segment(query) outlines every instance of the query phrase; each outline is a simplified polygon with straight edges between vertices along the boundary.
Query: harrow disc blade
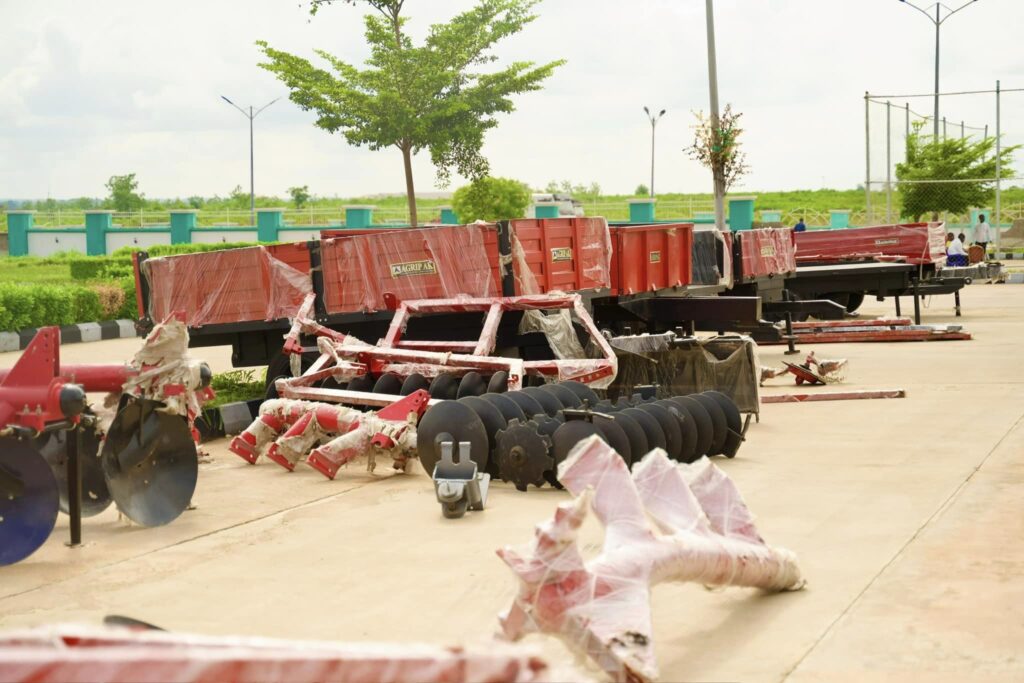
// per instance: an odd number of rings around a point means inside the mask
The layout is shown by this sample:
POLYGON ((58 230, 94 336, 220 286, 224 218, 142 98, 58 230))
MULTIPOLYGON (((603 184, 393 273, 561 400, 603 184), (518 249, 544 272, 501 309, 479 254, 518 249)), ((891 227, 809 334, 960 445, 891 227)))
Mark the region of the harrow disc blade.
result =
POLYGON ((32 447, 31 442, 13 437, 1 437, 0 442, 0 566, 13 564, 31 555, 45 542, 54 528, 59 508, 58 484, 51 469, 41 454, 32 447))
POLYGON ((547 480, 545 473, 552 471, 555 463, 550 455, 551 439, 540 432, 539 426, 535 421, 529 420, 523 423, 513 419, 506 428, 498 433, 496 453, 501 480, 512 482, 518 491, 526 491, 530 484, 540 488, 547 480))
POLYGON ((107 484, 119 510, 136 523, 147 526, 160 526, 173 521, 188 507, 196 486, 198 471, 197 451, 186 421, 183 417, 156 411, 161 404, 147 400, 132 400, 118 413, 108 431, 102 450, 102 464, 107 484))
POLYGON ((453 400, 445 400, 429 408, 421 419, 417 427, 417 451, 422 466, 429 476, 433 476, 434 468, 441 458, 441 443, 448 441, 456 444, 467 441, 470 445, 470 456, 481 472, 487 471, 489 456, 489 445, 487 432, 484 424, 471 407, 453 400))
MULTIPOLYGON (((81 426, 77 429, 82 430, 82 439, 79 451, 79 463, 82 485, 82 517, 90 517, 101 513, 111 504, 112 500, 104 475, 101 459, 99 453, 101 435, 95 426, 81 426)), ((35 445, 52 470, 58 484, 61 512, 68 515, 67 444, 67 438, 74 438, 74 432, 61 430, 42 435, 36 439, 35 445)))

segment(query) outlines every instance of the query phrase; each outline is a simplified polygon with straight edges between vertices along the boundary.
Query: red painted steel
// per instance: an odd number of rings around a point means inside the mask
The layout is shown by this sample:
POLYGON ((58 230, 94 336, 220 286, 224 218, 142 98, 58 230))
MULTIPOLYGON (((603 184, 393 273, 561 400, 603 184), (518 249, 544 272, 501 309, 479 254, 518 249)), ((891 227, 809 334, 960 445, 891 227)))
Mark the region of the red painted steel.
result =
POLYGON ((796 246, 795 233, 789 228, 763 228, 736 232, 733 236, 739 243, 740 261, 737 265, 738 275, 742 282, 764 277, 782 276, 796 272, 796 246))
POLYGON ((944 222, 930 222, 872 226, 868 227, 805 231, 796 234, 797 262, 823 262, 875 258, 881 260, 899 260, 916 265, 944 265, 946 259, 945 248, 946 227, 944 222))
POLYGON ((612 228, 613 260, 611 287, 614 294, 630 295, 673 288, 680 288, 692 284, 692 264, 693 224, 678 223, 641 226, 626 226, 612 228))
POLYGON ((470 225, 440 228, 389 230, 321 241, 321 258, 324 280, 324 305, 329 314, 393 310, 399 302, 412 299, 449 298, 460 296, 487 297, 500 295, 497 231, 493 225, 470 225))
MULTIPOLYGON (((826 343, 896 342, 906 342, 968 340, 972 339, 971 334, 966 332, 952 331, 940 331, 896 328, 882 331, 850 332, 828 332, 795 334, 795 342, 799 344, 826 343)), ((758 342, 763 345, 775 345, 786 344, 785 340, 758 342)))
POLYGON ((528 284, 522 287, 521 294, 535 294, 559 291, 563 292, 606 288, 611 287, 612 246, 606 221, 602 218, 519 219, 512 222, 513 233, 521 248, 523 258, 518 258, 513 244, 513 267, 518 281, 524 282, 523 260, 532 277, 525 275, 525 281, 535 280, 536 290, 531 292, 528 284))
POLYGON ((906 392, 902 389, 889 389, 885 390, 860 390, 790 394, 779 394, 763 396, 761 400, 762 404, 777 403, 788 403, 845 400, 872 399, 905 398, 906 392))
POLYGON ((911 318, 901 317, 897 318, 860 319, 852 320, 818 321, 793 322, 792 326, 794 330, 812 330, 817 329, 840 328, 870 327, 885 326, 899 327, 912 325, 911 318))
MULTIPOLYGON (((0 382, 0 428, 15 425, 41 432, 50 423, 66 419, 60 407, 60 394, 67 381, 59 375, 59 355, 60 335, 58 327, 41 328, 13 367, 0 382)), ((78 420, 76 415, 72 421, 78 420)))
POLYGON ((179 312, 183 313, 189 327, 199 327, 204 325, 285 318, 293 316, 312 289, 308 248, 304 243, 253 247, 148 259, 143 263, 150 285, 149 316, 155 320, 164 320, 179 312))

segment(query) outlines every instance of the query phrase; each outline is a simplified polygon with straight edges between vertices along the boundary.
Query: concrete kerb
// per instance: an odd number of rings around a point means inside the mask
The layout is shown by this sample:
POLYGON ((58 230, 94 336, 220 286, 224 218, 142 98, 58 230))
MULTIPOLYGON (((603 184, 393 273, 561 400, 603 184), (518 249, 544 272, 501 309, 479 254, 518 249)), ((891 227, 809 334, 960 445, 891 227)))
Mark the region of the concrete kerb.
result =
MULTIPOLYGON (((131 338, 139 336, 133 320, 119 320, 81 323, 61 327, 61 345, 83 342, 90 342, 122 338, 131 338)), ((0 352, 16 351, 25 349, 38 332, 38 328, 28 328, 14 332, 0 332, 0 352)))

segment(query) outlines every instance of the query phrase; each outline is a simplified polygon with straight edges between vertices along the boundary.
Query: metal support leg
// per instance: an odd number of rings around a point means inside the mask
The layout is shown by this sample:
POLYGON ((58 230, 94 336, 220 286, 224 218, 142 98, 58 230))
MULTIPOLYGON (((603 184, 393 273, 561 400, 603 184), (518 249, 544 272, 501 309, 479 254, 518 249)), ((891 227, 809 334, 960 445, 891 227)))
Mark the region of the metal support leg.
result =
POLYGON ((792 355, 798 353, 797 349, 795 347, 795 340, 792 323, 792 313, 788 311, 785 314, 785 320, 786 334, 788 349, 783 353, 786 355, 792 355))
POLYGON ((895 296, 895 305, 896 317, 901 317, 901 307, 900 298, 899 296, 895 296))
POLYGON ((961 317, 961 309, 960 294, 959 290, 954 292, 955 304, 955 317, 961 317))
POLYGON ((80 464, 79 457, 81 437, 81 429, 77 426, 66 434, 66 468, 68 487, 68 509, 70 521, 70 541, 68 545, 72 547, 81 545, 82 493, 80 464))
POLYGON ((916 326, 921 324, 920 301, 920 297, 918 293, 919 290, 917 281, 915 281, 913 290, 914 306, 914 318, 916 326))

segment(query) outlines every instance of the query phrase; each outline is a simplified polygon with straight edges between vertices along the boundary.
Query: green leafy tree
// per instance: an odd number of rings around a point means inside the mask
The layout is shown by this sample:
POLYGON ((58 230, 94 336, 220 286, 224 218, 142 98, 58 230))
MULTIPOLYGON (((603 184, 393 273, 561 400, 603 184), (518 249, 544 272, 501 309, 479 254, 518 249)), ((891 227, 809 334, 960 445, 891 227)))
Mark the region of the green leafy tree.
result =
POLYGON ((289 188, 288 192, 296 209, 300 209, 310 201, 311 197, 309 190, 308 185, 298 186, 289 188))
MULTIPOLYGON (((265 41, 257 42, 268 60, 260 65, 277 76, 289 89, 292 102, 317 114, 316 125, 330 132, 341 132, 350 144, 376 150, 394 146, 402 153, 408 205, 413 226, 417 223, 412 157, 421 150, 428 150, 440 184, 446 185, 453 170, 470 179, 484 178, 490 167, 481 152, 485 133, 497 125, 497 114, 514 112, 511 95, 538 90, 562 60, 536 66, 533 62, 519 61, 495 70, 494 45, 517 33, 537 17, 531 11, 539 0, 478 0, 476 6, 444 23, 432 25, 423 44, 415 44, 406 31, 406 17, 402 16, 404 0, 362 0, 376 11, 364 17, 366 40, 371 52, 362 70, 320 50, 315 52, 330 68, 318 68, 304 58, 271 48, 265 41)), ((330 2, 312 2, 312 12, 330 2)))
MULTIPOLYGON (((994 181, 983 180, 996 177, 995 137, 976 140, 957 138, 934 139, 930 136, 921 134, 922 122, 916 122, 912 133, 907 137, 905 162, 896 164, 896 174, 899 181, 903 216, 917 220, 930 211, 937 219, 937 214, 944 211, 961 214, 973 207, 984 206, 994 198, 994 181)), ((1001 150, 1001 176, 1012 177, 1012 153, 1021 146, 1008 146, 1001 150)))
POLYGON ((460 188, 453 194, 453 208, 460 221, 467 223, 478 220, 493 221, 522 217, 531 200, 531 194, 527 185, 512 179, 488 177, 478 179, 469 185, 460 188))
POLYGON ((109 192, 108 202, 116 212, 131 212, 140 210, 144 203, 144 196, 137 192, 138 186, 135 173, 111 176, 105 185, 109 192))
POLYGON ((236 185, 231 192, 229 198, 230 205, 234 208, 246 208, 250 206, 250 194, 244 191, 241 185, 236 185))
POLYGON ((715 189, 723 194, 750 170, 746 163, 746 156, 741 147, 740 137, 743 132, 738 123, 743 114, 733 112, 728 103, 720 116, 718 127, 713 126, 711 118, 700 111, 694 113, 696 118, 694 143, 684 150, 693 159, 712 171, 715 189))
POLYGON ((650 196, 650 191, 648 187, 644 184, 639 184, 634 191, 634 195, 640 197, 650 196))

